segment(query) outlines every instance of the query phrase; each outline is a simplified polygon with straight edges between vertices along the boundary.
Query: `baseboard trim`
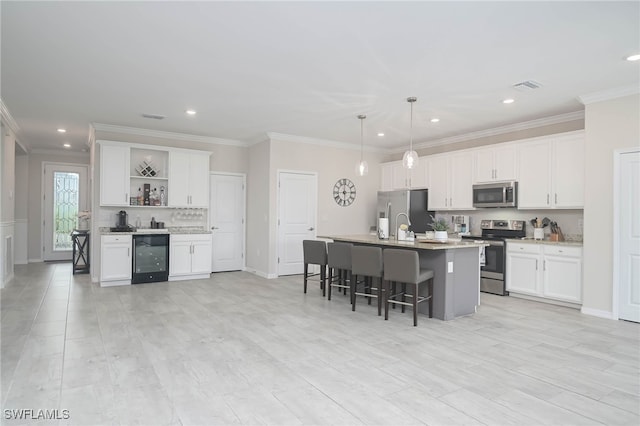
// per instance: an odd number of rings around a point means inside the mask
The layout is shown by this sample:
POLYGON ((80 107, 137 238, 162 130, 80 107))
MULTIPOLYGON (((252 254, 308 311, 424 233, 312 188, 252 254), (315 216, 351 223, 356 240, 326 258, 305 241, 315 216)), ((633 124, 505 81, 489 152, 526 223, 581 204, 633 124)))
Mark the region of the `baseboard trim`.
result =
POLYGON ((619 319, 614 317, 613 312, 609 311, 600 310, 591 308, 587 308, 583 306, 581 309, 581 313, 587 315, 608 319, 613 320, 617 320, 619 319))
POLYGON ((41 258, 35 259, 30 259, 32 258, 28 259, 28 263, 41 263, 45 261, 41 258))
POLYGON ((266 279, 274 279, 278 277, 277 275, 273 274, 268 274, 262 271, 260 271, 250 268, 245 267, 245 271, 253 274, 266 279))

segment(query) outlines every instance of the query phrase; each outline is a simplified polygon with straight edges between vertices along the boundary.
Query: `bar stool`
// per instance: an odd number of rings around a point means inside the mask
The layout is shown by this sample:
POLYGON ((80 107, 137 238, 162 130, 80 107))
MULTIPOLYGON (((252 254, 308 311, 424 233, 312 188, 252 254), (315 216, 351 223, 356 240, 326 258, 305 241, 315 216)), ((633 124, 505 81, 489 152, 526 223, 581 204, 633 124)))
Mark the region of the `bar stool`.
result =
POLYGON ((360 246, 353 246, 351 251, 352 265, 351 296, 352 304, 352 311, 355 311, 357 296, 363 296, 368 298, 368 303, 371 304, 371 298, 377 298, 378 302, 378 315, 381 315, 383 285, 383 267, 382 250, 380 247, 360 246), (376 278, 378 282, 377 287, 373 287, 373 282, 376 278), (363 289, 359 291, 358 286, 363 283, 363 289), (356 280, 359 277, 364 278, 360 281, 356 280), (374 295, 373 291, 377 292, 374 295))
POLYGON ((304 275, 304 293, 307 293, 307 284, 308 278, 319 275, 320 289, 321 287, 324 297, 326 293, 326 277, 327 255, 327 250, 325 241, 315 240, 303 240, 304 275), (308 265, 311 264, 320 265, 320 273, 308 275, 308 265))
POLYGON ((353 245, 351 243, 335 242, 331 242, 327 244, 328 256, 328 268, 329 272, 328 277, 328 300, 331 300, 332 290, 332 286, 343 290, 345 295, 347 290, 350 289, 352 261, 351 260, 351 250, 353 245))
POLYGON ((389 304, 401 304, 403 313, 406 306, 413 306, 413 318, 414 326, 417 326, 417 305, 423 301, 428 300, 429 306, 429 318, 433 317, 433 285, 434 271, 427 269, 421 269, 419 263, 418 253, 412 250, 392 249, 384 249, 384 273, 385 287, 387 296, 385 299, 385 320, 388 320, 389 304), (422 283, 427 283, 427 296, 420 296, 419 287, 422 283), (413 292, 407 294, 406 287, 408 283, 413 286, 413 292), (396 283, 402 283, 402 290, 396 294, 396 283), (406 297, 412 297, 411 303, 405 301, 406 297), (391 290, 390 285, 393 281, 393 290, 391 290))

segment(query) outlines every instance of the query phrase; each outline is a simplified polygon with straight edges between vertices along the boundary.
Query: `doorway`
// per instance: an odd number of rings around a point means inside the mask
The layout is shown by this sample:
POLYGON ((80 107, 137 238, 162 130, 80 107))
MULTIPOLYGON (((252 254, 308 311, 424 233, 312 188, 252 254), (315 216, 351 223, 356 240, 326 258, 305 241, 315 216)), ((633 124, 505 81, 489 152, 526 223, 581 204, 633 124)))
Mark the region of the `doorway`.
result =
POLYGON ((209 220, 212 232, 212 272, 218 272, 240 270, 244 270, 245 234, 245 207, 246 193, 245 186, 246 176, 242 174, 220 173, 211 173, 210 178, 210 197, 209 220))
POLYGON ((43 178, 42 191, 43 208, 42 212, 43 220, 43 261, 59 261, 72 259, 72 253, 71 232, 77 227, 78 212, 87 210, 87 189, 88 185, 87 178, 88 172, 86 166, 52 163, 43 163, 43 178))
POLYGON ((618 289, 617 307, 619 319, 640 322, 640 167, 640 151, 616 152, 614 210, 618 213, 614 215, 616 223, 616 230, 615 235, 617 240, 614 244, 614 282, 618 289))
POLYGON ((278 217, 277 270, 279 276, 285 275, 302 274, 304 265, 302 240, 311 239, 316 238, 317 205, 317 174, 308 172, 292 172, 278 171, 278 217))

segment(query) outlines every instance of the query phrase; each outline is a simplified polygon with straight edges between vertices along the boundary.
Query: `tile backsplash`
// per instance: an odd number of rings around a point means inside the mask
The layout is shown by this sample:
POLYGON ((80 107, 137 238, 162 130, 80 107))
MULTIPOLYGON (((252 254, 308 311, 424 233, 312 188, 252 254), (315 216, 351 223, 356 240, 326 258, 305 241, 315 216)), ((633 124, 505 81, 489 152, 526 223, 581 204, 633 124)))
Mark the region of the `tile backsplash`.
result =
MULTIPOLYGON (((436 218, 444 218, 451 223, 451 216, 459 214, 469 216, 471 221, 470 228, 472 235, 481 235, 480 221, 485 219, 490 220, 500 219, 509 220, 522 220, 526 222, 526 232, 528 237, 533 237, 533 228, 531 225, 530 220, 537 217, 541 219, 547 217, 552 221, 557 222, 567 240, 582 240, 583 231, 582 227, 583 221, 583 210, 522 210, 507 208, 488 208, 469 211, 436 212, 436 218)), ((547 238, 550 232, 548 226, 545 230, 545 235, 547 238)))
POLYGON ((159 222, 164 222, 165 227, 188 226, 206 227, 208 220, 208 209, 186 208, 142 207, 144 208, 134 207, 132 208, 100 207, 100 215, 96 224, 99 227, 113 227, 116 223, 117 213, 121 210, 125 210, 128 214, 128 218, 130 226, 136 226, 136 221, 139 215, 142 228, 150 228, 150 224, 152 217, 159 222))

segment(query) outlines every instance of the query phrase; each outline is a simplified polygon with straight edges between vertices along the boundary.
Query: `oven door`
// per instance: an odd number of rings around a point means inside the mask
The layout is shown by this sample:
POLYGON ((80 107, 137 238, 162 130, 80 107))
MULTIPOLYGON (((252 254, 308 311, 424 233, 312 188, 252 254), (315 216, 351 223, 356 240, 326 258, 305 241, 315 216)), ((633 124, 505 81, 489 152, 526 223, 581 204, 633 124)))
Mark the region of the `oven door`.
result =
POLYGON ((485 265, 481 267, 481 291, 501 295, 509 294, 505 291, 504 277, 505 271, 505 260, 504 251, 505 247, 503 241, 489 241, 490 245, 485 248, 485 265))

